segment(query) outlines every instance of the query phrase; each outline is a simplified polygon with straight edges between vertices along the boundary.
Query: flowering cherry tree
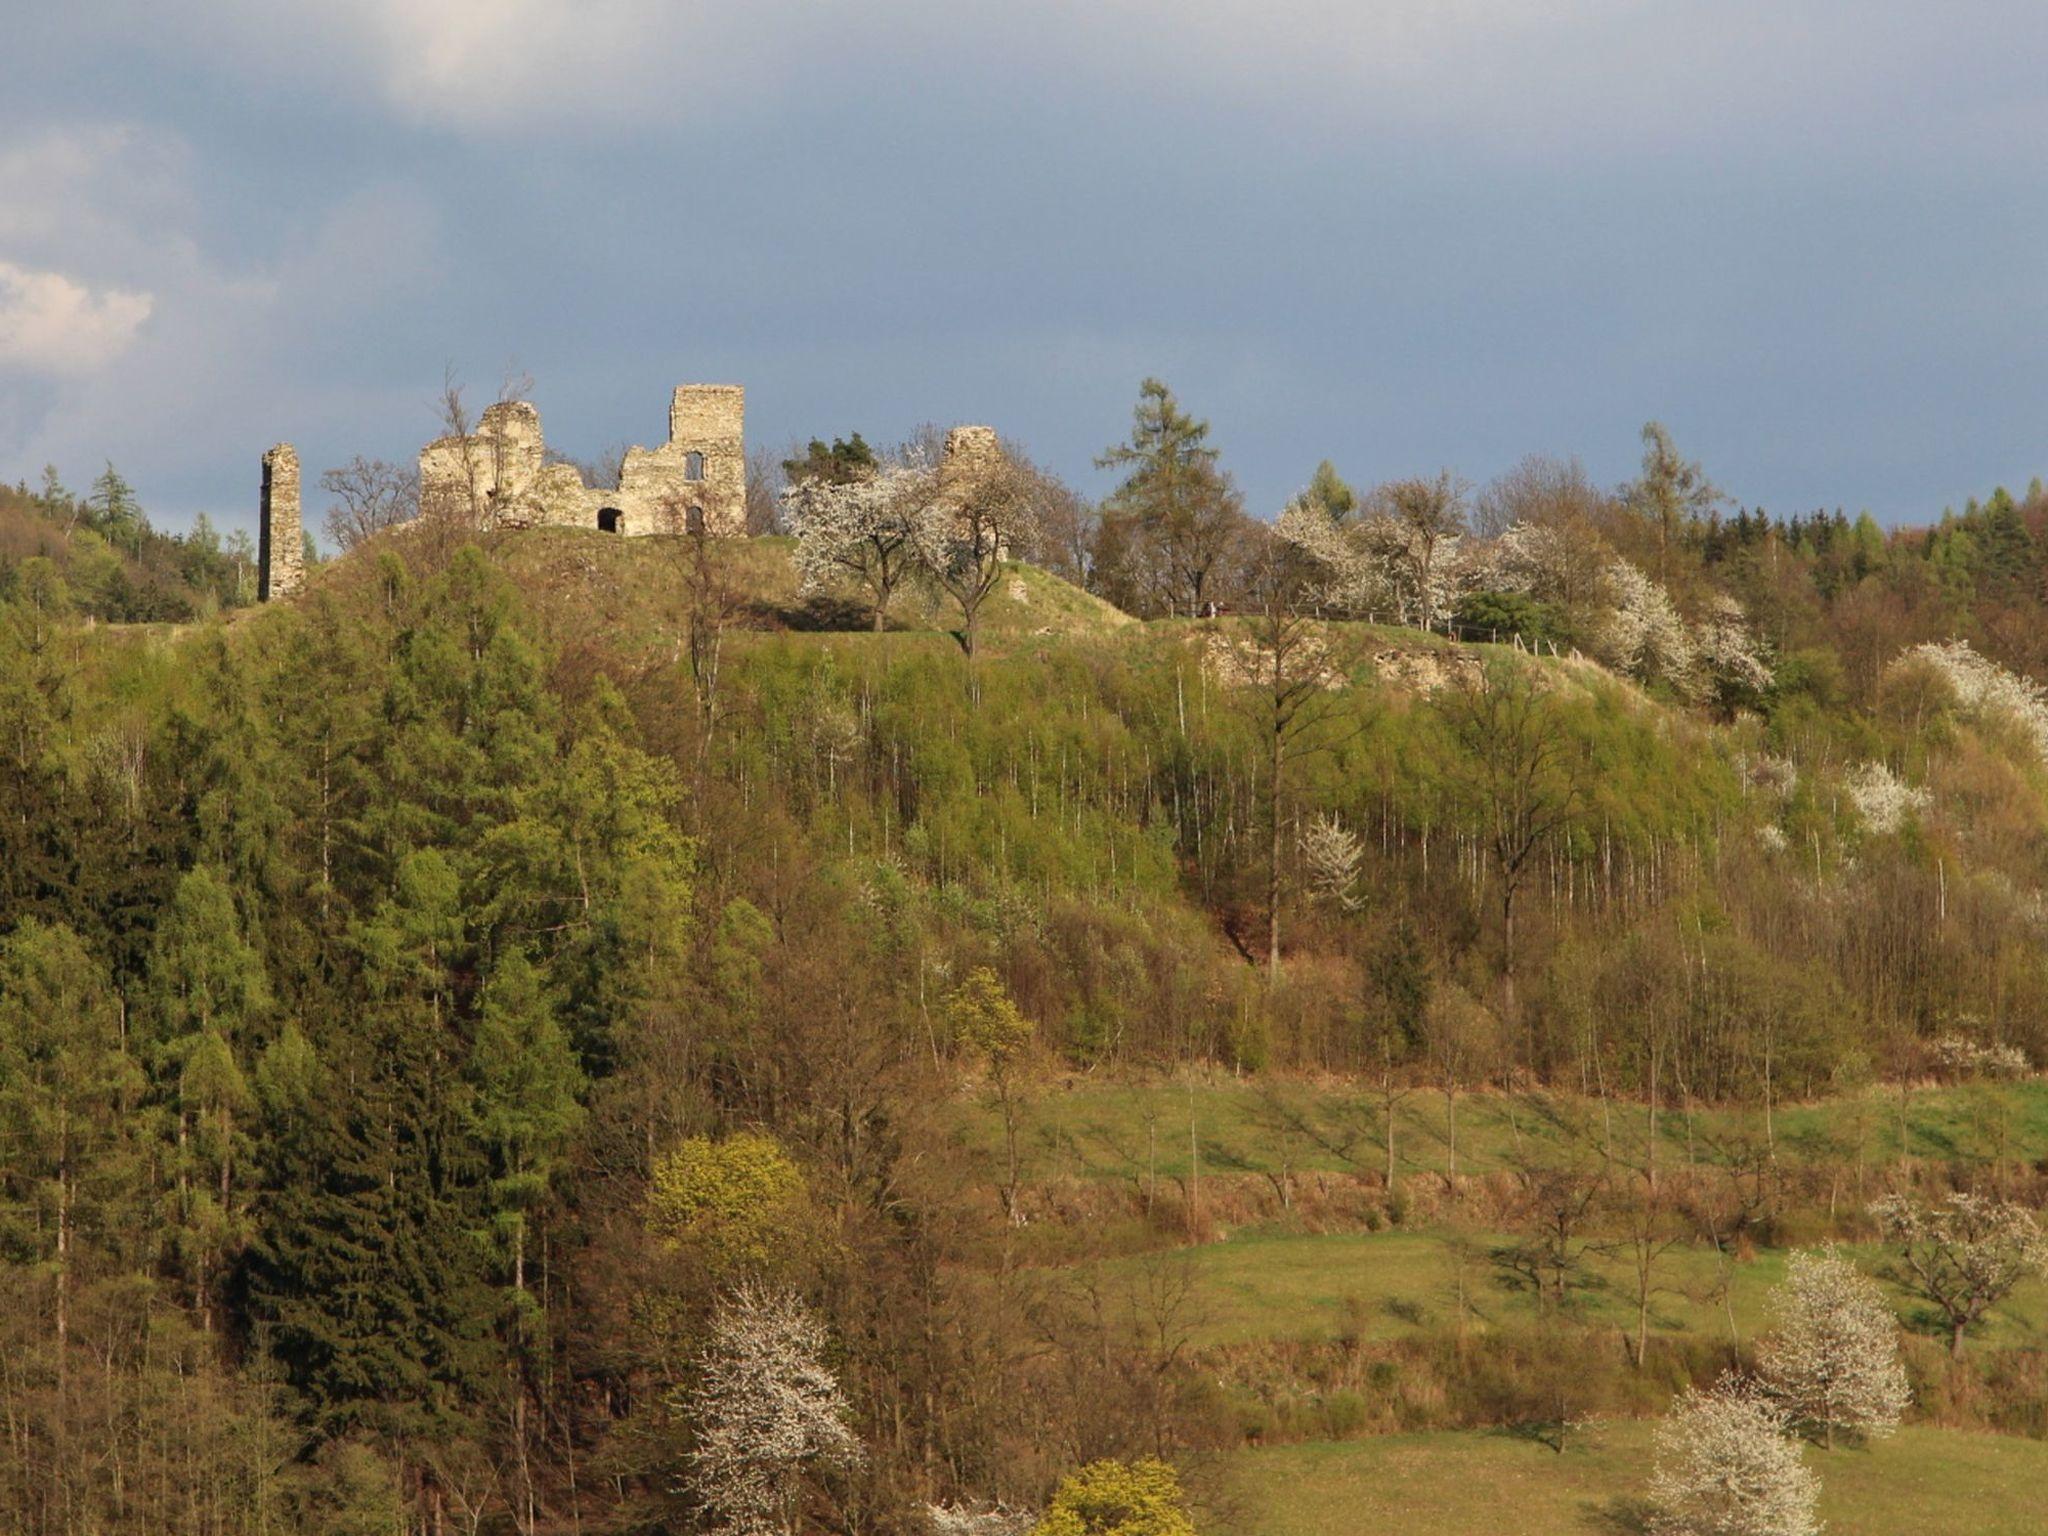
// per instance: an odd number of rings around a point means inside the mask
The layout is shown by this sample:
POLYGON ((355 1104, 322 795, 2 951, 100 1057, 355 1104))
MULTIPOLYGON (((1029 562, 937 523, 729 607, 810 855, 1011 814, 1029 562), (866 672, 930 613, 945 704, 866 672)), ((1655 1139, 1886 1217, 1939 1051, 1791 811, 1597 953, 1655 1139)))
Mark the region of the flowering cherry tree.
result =
POLYGON ((1962 1357, 1966 1330, 2007 1297, 2022 1279, 2048 1265, 2048 1239, 2034 1213, 2021 1205, 1967 1193, 1955 1193, 1936 1206, 1923 1207, 1896 1193, 1875 1201, 1869 1209, 1898 1256, 1889 1276, 1938 1309, 1949 1331, 1952 1357, 1962 1357))
POLYGON ((1911 1398, 1900 1354, 1897 1320, 1875 1283, 1832 1248, 1792 1254, 1785 1283, 1772 1295, 1778 1325, 1760 1346, 1760 1369, 1768 1391, 1801 1423, 1817 1427, 1831 1449, 1839 1427, 1877 1438, 1892 1432, 1911 1398))
POLYGON ((917 568, 919 523, 931 501, 936 476, 922 461, 916 459, 842 482, 815 476, 797 481, 783 495, 784 514, 795 536, 794 562, 803 592, 814 592, 836 581, 849 580, 869 597, 876 631, 885 628, 890 601, 901 584, 917 568))
POLYGON ((1895 775, 1887 765, 1877 760, 1860 765, 1845 778, 1845 787, 1862 820, 1871 832, 1885 834, 1896 832, 1910 815, 1925 809, 1931 802, 1927 791, 1909 785, 1895 775))
POLYGON ((1649 1528, 1657 1536, 1815 1536, 1821 1528, 1815 1514, 1820 1480, 1804 1463, 1800 1445, 1788 1434, 1789 1414, 1750 1384, 1726 1377, 1709 1391, 1687 1388, 1655 1435, 1655 1464, 1648 1491, 1656 1511, 1649 1528))
POLYGON ((1762 646, 1751 630, 1739 601, 1722 593, 1710 600, 1706 615, 1695 631, 1696 653, 1706 681, 1723 707, 1732 711, 1737 705, 1752 704, 1772 685, 1774 674, 1762 646))
POLYGON ((2048 687, 2019 675, 1976 652, 1966 640, 1953 640, 1943 643, 1926 643, 1908 649, 1893 664, 1892 670, 1921 669, 1944 683, 1966 716, 1990 715, 2007 717, 2023 731, 2044 759, 2048 759, 2048 687))
POLYGON ((1691 636, 1664 588, 1631 563, 1617 560, 1609 571, 1614 607, 1598 639, 1603 660, 1617 671, 1643 681, 1664 680, 1684 694, 1695 689, 1696 650, 1691 636))
POLYGON ((796 1502, 811 1471, 856 1465, 863 1454, 847 1423, 848 1407, 837 1379, 823 1359, 826 1341, 822 1325, 792 1292, 748 1283, 736 1288, 716 1311, 696 1382, 684 1402, 698 1438, 689 1463, 688 1485, 707 1513, 710 1529, 722 1536, 781 1536, 792 1529, 796 1502))

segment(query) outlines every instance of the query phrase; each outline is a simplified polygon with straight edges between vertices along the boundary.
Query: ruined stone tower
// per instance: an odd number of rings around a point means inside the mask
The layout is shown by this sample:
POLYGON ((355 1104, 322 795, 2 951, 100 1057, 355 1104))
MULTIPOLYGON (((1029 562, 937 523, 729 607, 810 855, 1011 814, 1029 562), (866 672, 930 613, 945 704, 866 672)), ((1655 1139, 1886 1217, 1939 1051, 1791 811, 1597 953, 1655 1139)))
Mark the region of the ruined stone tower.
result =
POLYGON ((569 526, 630 535, 695 532, 734 537, 745 532, 746 479, 743 387, 734 385, 682 385, 673 390, 667 442, 656 448, 632 447, 625 452, 616 487, 591 487, 573 464, 548 461, 539 414, 529 402, 502 402, 485 409, 473 436, 441 438, 423 448, 419 462, 422 511, 452 510, 483 527, 569 526))
POLYGON ((300 469, 296 450, 287 442, 272 447, 262 458, 259 543, 259 600, 266 602, 295 593, 302 586, 304 550, 300 500, 300 469))

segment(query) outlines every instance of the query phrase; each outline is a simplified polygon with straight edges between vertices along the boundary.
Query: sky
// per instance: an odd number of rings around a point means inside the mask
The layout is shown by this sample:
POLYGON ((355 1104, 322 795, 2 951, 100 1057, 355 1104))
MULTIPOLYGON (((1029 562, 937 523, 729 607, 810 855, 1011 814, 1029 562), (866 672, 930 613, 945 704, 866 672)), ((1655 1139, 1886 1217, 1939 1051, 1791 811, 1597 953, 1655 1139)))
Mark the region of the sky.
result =
POLYGON ((510 374, 530 374, 550 444, 578 456, 662 438, 674 383, 743 382, 753 444, 854 431, 886 444, 927 422, 988 421, 1088 494, 1109 488, 1092 458, 1125 434, 1140 379, 1157 374, 1202 418, 1255 513, 1270 516, 1326 456, 1358 484, 1449 468, 1480 484, 1531 452, 1576 457, 1604 484, 1634 472, 1642 422, 1655 417, 1734 499, 1784 514, 1838 506, 1908 523, 2048 469, 2048 154, 2048 7, 2011 0, 949 0, 67 0, 0 0, 0 479, 37 481, 48 462, 76 489, 112 460, 160 525, 253 526, 262 450, 295 441, 318 525, 317 472, 357 454, 406 460, 436 431, 435 401, 450 367, 479 404, 510 374))

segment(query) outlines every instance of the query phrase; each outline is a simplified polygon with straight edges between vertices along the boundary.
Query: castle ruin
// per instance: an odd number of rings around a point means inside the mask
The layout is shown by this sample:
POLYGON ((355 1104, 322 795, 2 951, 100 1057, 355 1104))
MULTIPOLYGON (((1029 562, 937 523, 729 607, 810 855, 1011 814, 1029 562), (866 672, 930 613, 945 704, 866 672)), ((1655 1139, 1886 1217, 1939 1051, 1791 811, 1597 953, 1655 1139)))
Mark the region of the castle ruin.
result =
MULTIPOLYGON (((590 487, 576 465, 548 456, 537 409, 527 401, 502 401, 485 409, 474 432, 433 440, 419 454, 419 508, 422 515, 449 517, 486 530, 545 526, 580 527, 625 535, 699 532, 728 537, 745 533, 746 477, 743 386, 702 384, 677 386, 671 398, 667 441, 654 449, 635 446, 625 452, 616 487, 590 487)), ((288 442, 264 454, 260 515, 260 598, 265 601, 294 594, 303 580, 298 459, 288 442)))
MULTIPOLYGON (((419 513, 482 529, 576 527, 631 536, 696 533, 727 537, 746 533, 746 466, 742 385, 678 385, 670 402, 668 440, 659 447, 626 449, 615 487, 591 486, 575 464, 548 455, 538 410, 527 401, 502 401, 485 408, 473 432, 439 438, 422 448, 418 462, 419 513)), ((301 524, 299 462, 293 445, 284 442, 264 454, 260 514, 260 599, 289 597, 302 586, 304 538, 301 524)), ((946 436, 940 471, 950 496, 964 497, 1006 461, 997 434, 991 426, 956 426, 946 436)))
POLYGON ((668 441, 653 450, 636 446, 626 450, 616 487, 590 487, 574 464, 548 458, 538 410, 526 401, 501 402, 486 408, 474 434, 439 438, 420 451, 419 480, 422 513, 467 514, 481 526, 493 528, 582 527, 627 535, 698 532, 731 537, 745 532, 744 389, 735 385, 682 385, 671 397, 668 441))
POLYGON ((259 524, 259 600, 265 602, 292 595, 302 585, 304 545, 300 503, 300 473, 297 453, 290 443, 275 445, 263 455, 259 524))

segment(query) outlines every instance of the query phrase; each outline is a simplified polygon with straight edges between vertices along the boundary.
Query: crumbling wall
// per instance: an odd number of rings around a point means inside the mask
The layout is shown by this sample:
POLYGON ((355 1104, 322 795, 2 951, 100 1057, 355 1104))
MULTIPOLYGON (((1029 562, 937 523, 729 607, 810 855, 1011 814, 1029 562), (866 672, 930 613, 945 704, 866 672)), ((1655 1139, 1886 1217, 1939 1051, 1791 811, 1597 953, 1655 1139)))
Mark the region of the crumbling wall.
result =
POLYGON ((419 463, 422 512, 479 526, 525 527, 547 519, 534 490, 543 467, 545 449, 539 413, 529 401, 505 401, 486 408, 474 434, 439 438, 422 449, 419 463))
POLYGON ((301 516, 299 459, 292 444, 280 442, 263 455, 259 524, 259 600, 266 602, 294 594, 303 583, 303 532, 301 516))
POLYGON ((427 445, 419 456, 422 512, 465 519, 477 527, 606 526, 630 535, 682 532, 697 527, 722 536, 745 532, 744 390, 739 386, 684 385, 676 389, 670 407, 670 441, 657 448, 630 447, 625 456, 617 489, 591 489, 572 464, 548 463, 539 414, 529 402, 505 402, 488 407, 473 435, 445 437, 427 445))

